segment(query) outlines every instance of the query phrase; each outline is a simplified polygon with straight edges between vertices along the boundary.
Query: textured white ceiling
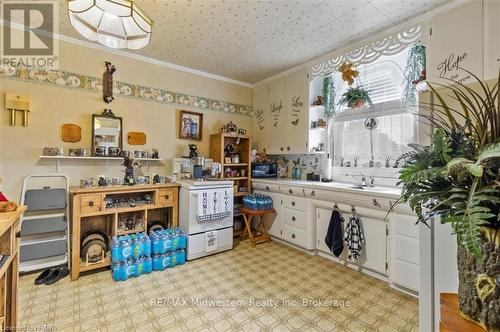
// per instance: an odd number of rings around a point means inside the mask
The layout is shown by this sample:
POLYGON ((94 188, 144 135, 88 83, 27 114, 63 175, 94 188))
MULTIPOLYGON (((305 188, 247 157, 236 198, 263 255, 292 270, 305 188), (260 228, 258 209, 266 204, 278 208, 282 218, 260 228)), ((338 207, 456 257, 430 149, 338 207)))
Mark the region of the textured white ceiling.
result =
MULTIPOLYGON (((136 0, 135 2, 155 21, 151 44, 135 53, 187 67, 250 83, 254 83, 297 65, 315 57, 344 46, 356 40, 362 39, 391 26, 453 0, 259 0, 136 0)), ((83 39, 69 24, 66 8, 66 1, 61 1, 60 16, 60 34, 83 39)))

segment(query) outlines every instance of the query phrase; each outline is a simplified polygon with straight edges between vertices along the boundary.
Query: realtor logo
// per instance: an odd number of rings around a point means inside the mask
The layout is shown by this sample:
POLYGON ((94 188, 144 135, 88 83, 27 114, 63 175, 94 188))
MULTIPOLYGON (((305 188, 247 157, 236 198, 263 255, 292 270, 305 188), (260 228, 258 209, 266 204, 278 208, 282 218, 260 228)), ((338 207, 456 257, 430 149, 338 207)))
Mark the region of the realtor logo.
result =
POLYGON ((58 5, 57 1, 16 1, 1 1, 2 34, 1 51, 1 66, 20 67, 32 69, 38 69, 53 70, 58 69, 58 40, 53 37, 57 33, 58 23, 58 5))

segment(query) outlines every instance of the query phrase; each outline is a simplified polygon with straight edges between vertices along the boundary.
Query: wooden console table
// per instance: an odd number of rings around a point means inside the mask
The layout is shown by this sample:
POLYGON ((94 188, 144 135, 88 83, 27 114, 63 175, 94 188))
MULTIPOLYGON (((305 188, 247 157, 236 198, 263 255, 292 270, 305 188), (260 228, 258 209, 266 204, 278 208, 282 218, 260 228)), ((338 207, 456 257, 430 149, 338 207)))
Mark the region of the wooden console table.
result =
POLYGON ((108 253, 100 262, 88 263, 81 258, 81 236, 91 230, 97 230, 105 234, 110 238, 116 235, 124 235, 142 231, 146 232, 148 228, 148 223, 159 222, 165 227, 178 227, 178 204, 179 184, 172 183, 170 184, 160 184, 125 186, 93 187, 89 188, 71 187, 70 192, 71 200, 71 245, 72 249, 71 260, 71 280, 77 280, 81 272, 92 270, 109 266, 111 262, 108 253), (124 231, 119 229, 119 217, 130 213, 140 214, 142 223, 138 229, 124 231), (147 194, 151 203, 137 205, 133 204, 119 207, 107 207, 106 202, 111 199, 127 199, 147 194))
POLYGON ((440 293, 440 311, 441 315, 440 324, 440 332, 484 332, 485 330, 478 325, 466 319, 460 315, 458 305, 458 298, 457 294, 449 293, 440 293))
POLYGON ((0 213, 0 255, 7 257, 1 266, 0 264, 0 331, 15 330, 17 321, 17 308, 19 265, 19 259, 20 229, 21 227, 20 218, 26 209, 26 206, 20 206, 16 211, 5 213, 0 213))

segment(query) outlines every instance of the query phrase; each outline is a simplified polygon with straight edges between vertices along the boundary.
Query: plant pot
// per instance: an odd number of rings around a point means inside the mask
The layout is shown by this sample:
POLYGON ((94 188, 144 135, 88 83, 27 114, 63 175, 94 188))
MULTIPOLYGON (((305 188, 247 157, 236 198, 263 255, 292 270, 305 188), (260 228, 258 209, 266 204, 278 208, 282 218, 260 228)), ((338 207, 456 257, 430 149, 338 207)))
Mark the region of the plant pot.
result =
POLYGON ((478 324, 489 331, 500 331, 500 231, 492 228, 483 227, 480 242, 484 256, 482 261, 477 259, 470 253, 459 243, 457 253, 459 280, 459 287, 458 294, 460 311, 463 317, 478 324))
POLYGON ((360 109, 364 107, 365 105, 365 100, 361 99, 357 99, 359 100, 352 101, 348 103, 348 107, 352 109, 360 109))

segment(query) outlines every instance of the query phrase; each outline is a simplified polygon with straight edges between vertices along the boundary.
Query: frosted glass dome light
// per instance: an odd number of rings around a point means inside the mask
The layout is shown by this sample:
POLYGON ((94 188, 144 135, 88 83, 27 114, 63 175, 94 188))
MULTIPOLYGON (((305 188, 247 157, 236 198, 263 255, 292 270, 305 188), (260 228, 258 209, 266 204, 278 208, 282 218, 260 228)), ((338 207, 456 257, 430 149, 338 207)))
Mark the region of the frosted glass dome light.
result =
POLYGON ((132 0, 68 0, 68 10, 70 22, 75 29, 84 37, 92 41, 96 41, 105 46, 116 49, 139 49, 143 48, 149 44, 151 36, 153 22, 132 0))

